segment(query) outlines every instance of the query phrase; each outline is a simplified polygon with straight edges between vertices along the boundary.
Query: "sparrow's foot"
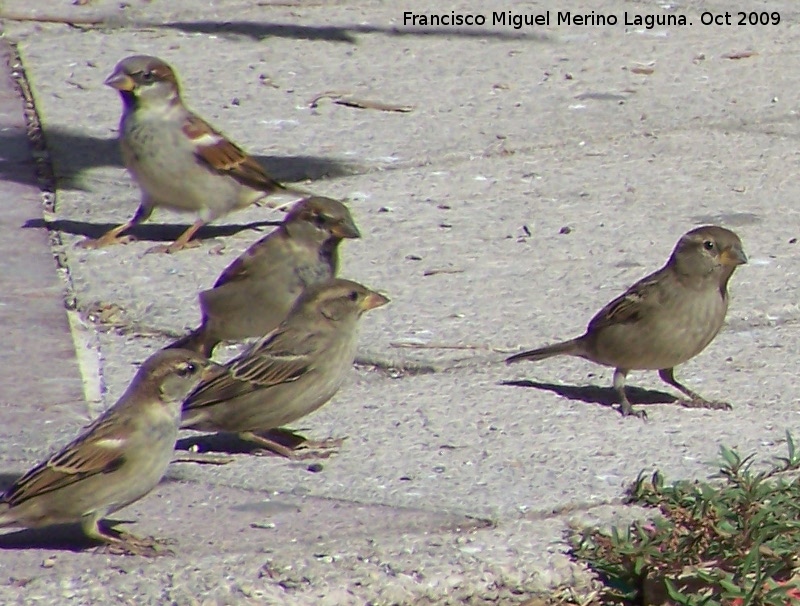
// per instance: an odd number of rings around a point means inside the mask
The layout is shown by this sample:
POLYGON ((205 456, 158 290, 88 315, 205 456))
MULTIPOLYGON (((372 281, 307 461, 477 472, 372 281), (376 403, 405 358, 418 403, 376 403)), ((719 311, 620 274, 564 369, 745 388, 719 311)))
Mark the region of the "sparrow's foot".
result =
POLYGON ((171 463, 193 463, 211 465, 226 465, 234 462, 235 458, 231 456, 208 453, 194 453, 190 452, 177 454, 172 458, 171 463))
POLYGON ((143 254, 173 254, 181 250, 199 247, 201 244, 201 240, 190 240, 184 243, 176 241, 168 245, 162 244, 150 248, 143 254))
POLYGON ((292 451, 290 459, 299 461, 304 460, 327 459, 339 452, 335 449, 319 450, 315 449, 311 450, 304 449, 299 451, 292 451))
POLYGON ((636 417, 643 420, 647 420, 647 415, 646 411, 642 410, 634 410, 630 402, 625 398, 620 404, 620 413, 623 417, 627 417, 631 416, 636 417))
POLYGON ((329 438, 321 440, 305 440, 294 449, 292 453, 292 458, 297 460, 320 459, 326 459, 338 453, 338 449, 342 446, 347 437, 341 438, 329 438))
POLYGON ((280 443, 291 451, 293 459, 329 458, 333 454, 335 454, 347 438, 346 437, 336 438, 328 438, 320 440, 310 440, 301 434, 288 428, 282 427, 270 430, 265 436, 271 441, 280 443))
POLYGON ((341 447, 346 439, 346 437, 340 438, 329 438, 321 440, 307 440, 297 447, 303 449, 322 450, 333 450, 341 447))
POLYGON ((125 245, 136 241, 135 237, 131 235, 121 235, 123 236, 112 235, 111 237, 107 234, 95 239, 88 237, 76 244, 76 247, 91 250, 103 248, 114 245, 125 245))
POLYGON ((710 401, 700 397, 697 397, 689 399, 681 399, 676 402, 686 408, 718 410, 732 410, 732 407, 730 403, 722 401, 710 401))
POLYGON ((334 438, 318 441, 309 441, 296 433, 282 428, 272 430, 266 435, 259 434, 254 432, 246 432, 239 434, 241 438, 260 447, 251 452, 255 456, 278 455, 291 460, 321 459, 328 458, 335 453, 342 444, 345 438, 334 438), (289 444, 282 443, 284 441, 289 444))
MULTIPOLYGON (((305 440, 298 445, 291 447, 283 447, 287 451, 279 453, 287 458, 298 461, 302 460, 327 459, 336 454, 346 438, 332 438, 324 440, 314 441, 305 440)), ((267 454, 262 451, 260 454, 267 454)), ((299 433, 294 435, 299 437, 299 433)))
POLYGON ((158 539, 154 537, 147 537, 141 538, 126 532, 108 531, 102 537, 106 544, 99 546, 94 552, 115 555, 132 555, 153 558, 151 557, 170 556, 175 555, 173 550, 169 549, 166 545, 174 545, 176 541, 168 539, 158 539))

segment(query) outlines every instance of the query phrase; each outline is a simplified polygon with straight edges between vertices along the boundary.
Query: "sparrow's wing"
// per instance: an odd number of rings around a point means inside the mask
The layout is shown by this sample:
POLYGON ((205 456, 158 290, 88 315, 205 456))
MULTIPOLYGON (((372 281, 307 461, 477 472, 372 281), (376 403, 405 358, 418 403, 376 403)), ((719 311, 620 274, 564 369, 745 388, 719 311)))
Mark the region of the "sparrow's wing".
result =
POLYGON ((4 502, 13 507, 29 499, 49 493, 97 474, 107 473, 117 470, 125 461, 125 454, 130 435, 131 427, 115 415, 105 415, 88 427, 84 433, 46 461, 29 471, 12 485, 0 498, 0 502, 4 502))
POLYGON ((609 303, 594 316, 588 325, 587 332, 593 332, 614 325, 638 322, 642 317, 643 312, 647 309, 659 305, 662 299, 663 283, 668 277, 664 268, 642 279, 634 284, 624 293, 609 303))
POLYGON ((276 242, 275 237, 280 238, 281 234, 279 227, 251 245, 248 249, 227 267, 223 271, 219 276, 214 284, 214 289, 227 283, 242 280, 249 277, 254 260, 266 249, 274 250, 276 248, 281 249, 280 242, 276 242))
POLYGON ((195 147, 195 154, 200 161, 217 172, 228 175, 247 186, 270 193, 278 190, 285 189, 283 185, 271 178, 257 161, 199 117, 191 113, 186 119, 182 130, 192 141, 195 147))
POLYGON ((257 342, 247 351, 232 361, 212 377, 200 384, 183 404, 183 411, 195 409, 225 401, 241 395, 295 381, 312 371, 318 348, 319 336, 311 332, 298 330, 287 324, 283 324, 257 342))

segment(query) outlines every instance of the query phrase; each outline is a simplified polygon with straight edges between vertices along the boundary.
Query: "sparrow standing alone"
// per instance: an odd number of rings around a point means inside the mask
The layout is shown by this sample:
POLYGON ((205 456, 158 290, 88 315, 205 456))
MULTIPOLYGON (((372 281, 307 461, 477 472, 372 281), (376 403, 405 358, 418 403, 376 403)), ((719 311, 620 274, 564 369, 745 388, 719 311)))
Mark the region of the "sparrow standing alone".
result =
POLYGON ((142 192, 141 202, 132 219, 112 229, 97 240, 86 239, 80 244, 86 248, 97 248, 131 240, 120 235, 130 228, 148 219, 155 207, 161 206, 179 211, 197 212, 199 219, 172 244, 154 247, 147 252, 174 252, 194 244, 189 241, 199 228, 233 210, 244 208, 285 187, 270 177, 259 163, 186 107, 181 98, 178 81, 172 67, 156 57, 138 55, 128 57, 119 62, 105 84, 119 91, 124 106, 120 124, 120 143, 123 162, 142 192))
POLYGON ((182 400, 201 380, 209 362, 192 351, 170 350, 157 353, 144 362, 126 391, 118 401, 84 430, 82 434, 57 453, 25 474, 0 496, 0 526, 38 527, 66 523, 80 523, 86 536, 105 543, 112 552, 142 555, 157 555, 157 540, 140 538, 105 527, 101 522, 104 517, 142 498, 159 483, 172 457, 177 436, 182 400))
POLYGON ((291 450, 257 434, 290 423, 307 415, 321 407, 336 393, 353 364, 357 345, 357 323, 363 312, 382 306, 389 302, 388 298, 350 280, 334 279, 308 287, 297 300, 286 318, 279 326, 198 386, 184 402, 181 428, 203 431, 220 431, 237 433, 240 437, 287 457, 292 458, 291 450))
POLYGON ((343 238, 360 238, 360 233, 347 207, 339 201, 323 197, 310 197, 296 203, 278 228, 254 244, 222 272, 213 288, 200 293, 199 298, 203 322, 196 330, 169 346, 189 349, 210 357, 219 341, 261 337, 276 327, 286 316, 292 305, 305 287, 333 278, 338 270, 338 246, 343 238))
POLYGON ((747 262, 740 238, 734 232, 718 226, 704 226, 692 230, 681 237, 665 266, 631 286, 627 291, 604 307, 592 318, 584 335, 568 341, 517 354, 508 358, 507 363, 528 360, 536 361, 558 355, 568 355, 581 357, 602 365, 614 367, 613 386, 619 396, 621 413, 625 416, 633 414, 644 418, 644 411, 634 412, 625 392, 626 374, 632 370, 658 370, 660 378, 690 398, 684 405, 704 408, 729 409, 730 405, 723 402, 710 402, 674 379, 674 367, 698 355, 715 337, 723 325, 728 306, 727 284, 736 267, 747 262))

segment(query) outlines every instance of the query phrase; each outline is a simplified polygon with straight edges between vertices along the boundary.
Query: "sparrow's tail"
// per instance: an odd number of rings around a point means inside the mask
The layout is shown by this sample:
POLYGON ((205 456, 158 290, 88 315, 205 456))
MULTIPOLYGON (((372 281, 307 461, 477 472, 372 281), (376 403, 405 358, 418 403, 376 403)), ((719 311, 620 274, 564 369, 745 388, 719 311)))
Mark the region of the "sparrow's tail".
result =
POLYGON ((505 360, 507 364, 514 363, 523 360, 537 361, 559 355, 567 355, 580 356, 583 350, 582 341, 578 338, 571 340, 519 353, 509 357, 505 360))
POLYGON ((10 514, 10 505, 7 503, 0 503, 0 527, 11 526, 16 524, 16 520, 14 516, 10 514))
POLYGON ((318 195, 302 188, 290 185, 274 182, 274 188, 269 192, 267 196, 256 201, 255 204, 261 207, 266 207, 285 212, 299 200, 305 198, 317 196, 318 195))
POLYGON ((219 342, 208 335, 203 326, 201 326, 183 337, 166 346, 164 349, 175 349, 177 348, 191 350, 210 359, 214 349, 219 342))

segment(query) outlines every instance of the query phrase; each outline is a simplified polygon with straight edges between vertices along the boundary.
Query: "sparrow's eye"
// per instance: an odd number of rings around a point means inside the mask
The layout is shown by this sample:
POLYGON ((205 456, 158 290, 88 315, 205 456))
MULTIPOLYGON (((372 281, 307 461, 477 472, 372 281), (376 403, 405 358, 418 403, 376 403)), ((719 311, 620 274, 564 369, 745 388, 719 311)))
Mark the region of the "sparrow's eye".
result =
POLYGON ((313 223, 318 227, 323 227, 326 223, 327 222, 325 216, 324 216, 320 214, 315 214, 313 218, 313 223))
POLYGON ((199 368, 197 364, 190 362, 180 366, 177 372, 180 376, 185 377, 195 375, 199 368))
POLYGON ((142 72, 141 77, 142 81, 146 83, 150 83, 154 82, 156 78, 155 74, 151 71, 144 71, 146 72, 142 72))
POLYGON ((348 299, 352 301, 357 301, 358 299, 358 293, 355 291, 351 291, 348 295, 348 299))
POLYGON ((715 246, 714 242, 710 240, 705 240, 707 241, 704 241, 703 245, 705 249, 710 251, 714 249, 716 247, 715 246))

